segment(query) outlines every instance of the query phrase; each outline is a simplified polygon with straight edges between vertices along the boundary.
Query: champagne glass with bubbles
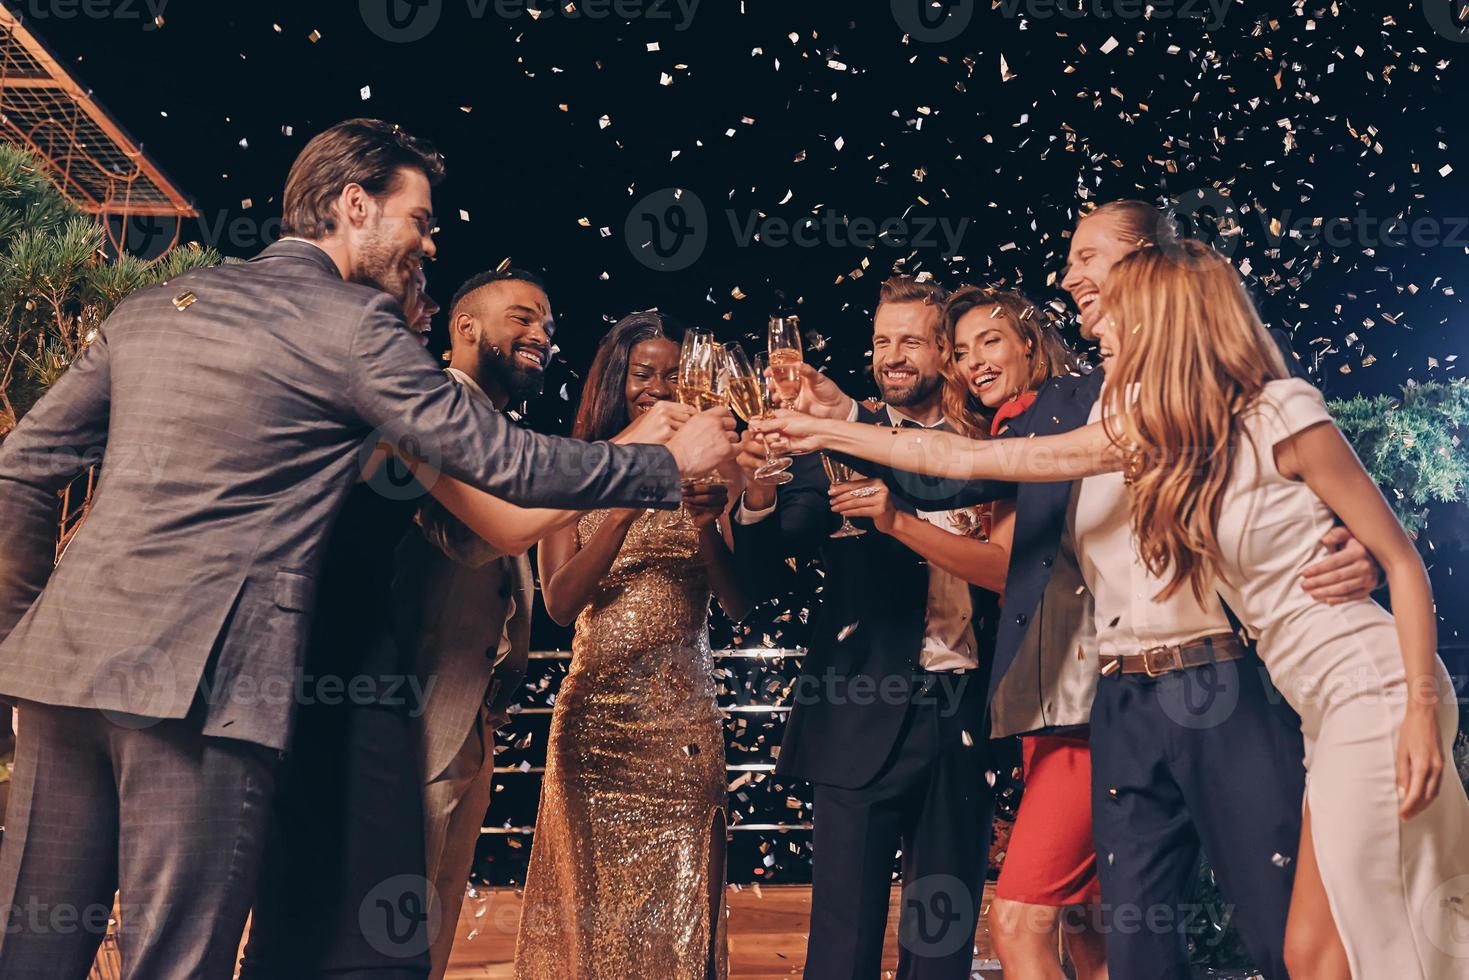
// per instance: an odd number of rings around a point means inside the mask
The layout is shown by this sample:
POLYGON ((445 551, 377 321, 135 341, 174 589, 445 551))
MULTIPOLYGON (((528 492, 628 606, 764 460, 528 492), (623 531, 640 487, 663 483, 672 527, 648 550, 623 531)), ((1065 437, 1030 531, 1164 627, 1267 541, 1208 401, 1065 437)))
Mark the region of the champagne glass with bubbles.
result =
MULTIPOLYGON (((773 385, 768 368, 768 354, 758 354, 753 368, 741 347, 730 343, 723 348, 725 386, 731 408, 747 423, 759 418, 769 418, 772 412, 770 390, 773 385)), ((766 440, 766 462, 752 474, 757 481, 781 485, 791 482, 793 476, 787 470, 792 462, 791 457, 776 455, 772 440, 766 440)))

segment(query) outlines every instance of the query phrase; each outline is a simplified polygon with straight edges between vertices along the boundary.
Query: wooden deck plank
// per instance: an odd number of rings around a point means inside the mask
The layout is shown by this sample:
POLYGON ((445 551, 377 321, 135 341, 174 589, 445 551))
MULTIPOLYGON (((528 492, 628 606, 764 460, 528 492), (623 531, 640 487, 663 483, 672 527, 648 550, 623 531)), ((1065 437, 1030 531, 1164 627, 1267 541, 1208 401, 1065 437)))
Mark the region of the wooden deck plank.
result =
MULTIPOLYGON (((811 890, 809 886, 730 887, 728 894, 731 980, 771 980, 799 975, 804 965, 811 890)), ((461 913, 456 940, 446 980, 499 980, 512 977, 515 936, 519 921, 521 898, 519 889, 479 889, 476 895, 467 898, 461 913)), ((895 886, 891 895, 887 937, 884 950, 884 971, 896 969, 899 888, 895 886)), ((985 923, 982 918, 978 932, 979 962, 993 958, 985 923)), ((991 902, 993 885, 986 888, 985 907, 991 902)))

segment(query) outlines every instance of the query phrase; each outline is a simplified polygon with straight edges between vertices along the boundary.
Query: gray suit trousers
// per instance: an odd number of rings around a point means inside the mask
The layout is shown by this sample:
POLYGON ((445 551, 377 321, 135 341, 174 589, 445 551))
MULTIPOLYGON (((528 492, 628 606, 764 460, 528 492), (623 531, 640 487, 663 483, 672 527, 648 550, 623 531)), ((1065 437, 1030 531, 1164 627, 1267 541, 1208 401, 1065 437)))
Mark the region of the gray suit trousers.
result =
POLYGON ((438 897, 442 913, 441 925, 430 951, 432 966, 429 980, 442 980, 455 938, 482 823, 489 805, 494 762, 493 733, 488 708, 482 708, 469 730, 460 749, 445 770, 426 784, 424 795, 427 877, 438 897))
POLYGON ((6 928, 0 938, 0 976, 10 980, 85 980, 104 935, 116 892, 121 891, 118 936, 126 980, 226 980, 233 975, 238 946, 252 899, 270 812, 278 752, 256 744, 201 735, 197 719, 157 720, 87 709, 23 702, 19 709, 18 739, 0 868, 0 907, 6 911, 6 928))

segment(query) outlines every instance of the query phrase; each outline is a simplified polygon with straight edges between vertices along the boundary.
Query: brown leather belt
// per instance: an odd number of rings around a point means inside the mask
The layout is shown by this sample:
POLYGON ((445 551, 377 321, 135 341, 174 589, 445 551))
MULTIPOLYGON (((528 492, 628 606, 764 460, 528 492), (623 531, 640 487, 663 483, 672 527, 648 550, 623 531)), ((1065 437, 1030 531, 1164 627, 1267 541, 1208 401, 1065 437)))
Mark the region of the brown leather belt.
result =
POLYGON ((1137 653, 1117 655, 1102 655, 1100 665, 1101 676, 1111 676, 1115 674, 1144 674, 1150 677, 1201 666, 1211 663, 1240 660, 1246 653, 1234 633, 1220 633, 1200 638, 1183 645, 1163 646, 1146 649, 1137 653))

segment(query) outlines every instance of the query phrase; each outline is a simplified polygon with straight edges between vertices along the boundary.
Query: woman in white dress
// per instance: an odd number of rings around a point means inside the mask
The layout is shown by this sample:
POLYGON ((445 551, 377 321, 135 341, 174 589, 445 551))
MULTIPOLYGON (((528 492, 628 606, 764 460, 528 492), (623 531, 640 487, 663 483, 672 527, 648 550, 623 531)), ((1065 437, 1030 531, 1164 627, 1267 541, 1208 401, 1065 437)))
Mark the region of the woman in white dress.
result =
POLYGON ((1258 640, 1259 654, 1280 690, 1302 719, 1308 776, 1302 838, 1286 940, 1286 959, 1292 978, 1431 979, 1469 977, 1469 801, 1451 766, 1444 777, 1458 719, 1450 676, 1437 656, 1432 594, 1421 559, 1379 491, 1331 420, 1316 389, 1291 379, 1231 266, 1204 245, 1184 241, 1165 249, 1145 248, 1118 263, 1104 290, 1105 317, 1096 330, 1109 366, 1103 421, 1063 436, 975 443, 941 434, 879 429, 786 414, 760 428, 783 432, 795 451, 835 450, 900 468, 952 478, 1073 479, 1121 469, 1128 475, 1134 538, 1142 561, 1173 590, 1218 591, 1258 640), (1396 616, 1367 599, 1323 607, 1299 587, 1300 570, 1321 557, 1320 539, 1335 513, 1386 571, 1396 616))

